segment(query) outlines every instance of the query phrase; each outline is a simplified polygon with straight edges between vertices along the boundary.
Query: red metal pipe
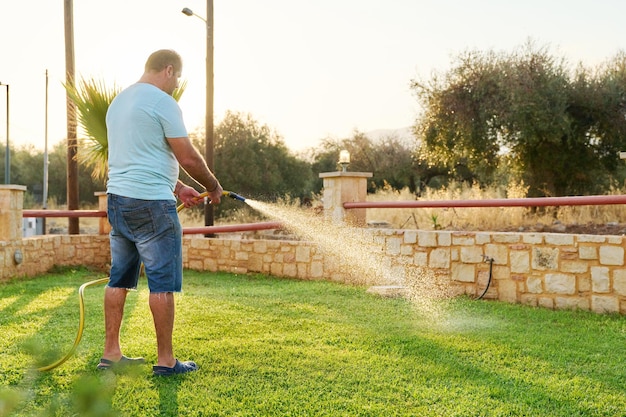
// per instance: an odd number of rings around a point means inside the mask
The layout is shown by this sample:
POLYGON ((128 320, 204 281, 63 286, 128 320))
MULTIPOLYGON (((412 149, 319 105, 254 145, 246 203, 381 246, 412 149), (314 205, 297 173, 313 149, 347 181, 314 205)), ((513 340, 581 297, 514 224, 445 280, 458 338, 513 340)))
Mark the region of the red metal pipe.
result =
POLYGON ((556 206, 599 205, 626 204, 626 195, 613 195, 611 196, 580 196, 558 197, 527 198, 507 199, 462 200, 410 201, 370 202, 346 202, 342 205, 345 209, 368 208, 425 208, 480 207, 525 207, 556 206))
MULTIPOLYGON (((262 230, 283 229, 283 224, 279 222, 264 222, 260 223, 239 224, 218 226, 192 227, 183 228, 183 234, 212 234, 262 230)), ((34 217, 66 218, 71 217, 107 217, 106 211, 90 210, 23 210, 23 218, 34 217)))
POLYGON ((183 234, 211 234, 250 231, 281 229, 284 225, 279 222, 263 222, 257 223, 240 224, 217 226, 193 227, 183 228, 183 234))
POLYGON ((93 210, 23 210, 23 217, 25 218, 29 217, 48 218, 57 218, 61 217, 68 218, 91 217, 107 217, 107 213, 105 211, 93 210))

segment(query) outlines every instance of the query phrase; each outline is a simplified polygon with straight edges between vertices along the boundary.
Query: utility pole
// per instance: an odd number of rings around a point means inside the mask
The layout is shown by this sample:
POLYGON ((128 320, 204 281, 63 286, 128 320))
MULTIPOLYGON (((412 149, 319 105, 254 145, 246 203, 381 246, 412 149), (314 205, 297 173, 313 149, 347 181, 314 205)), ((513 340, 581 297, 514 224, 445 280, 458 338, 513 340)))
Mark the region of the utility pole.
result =
MULTIPOLYGON (((211 171, 215 173, 214 166, 214 72, 214 52, 213 35, 214 31, 213 26, 214 21, 213 0, 207 0, 207 18, 206 22, 207 26, 206 53, 206 104, 205 127, 206 142, 205 143, 205 156, 206 162, 211 171)), ((208 203, 205 207, 205 226, 214 226, 214 206, 208 203)))
POLYGON ((10 146, 9 135, 10 131, 9 126, 9 106, 10 102, 9 95, 9 84, 4 84, 0 82, 0 86, 6 86, 6 137, 5 160, 5 184, 10 184, 10 146))
MULTIPOLYGON (((43 173, 43 183, 42 206, 45 211, 47 209, 48 193, 48 169, 49 171, 48 163, 49 165, 48 156, 48 98, 49 82, 48 71, 46 68, 45 77, 45 114, 44 121, 45 119, 44 136, 44 150, 43 173)), ((46 235, 46 219, 44 216, 42 219, 42 226, 43 234, 46 235)))
MULTIPOLYGON (((66 93, 67 113, 67 198, 68 210, 77 210, 79 197, 78 176, 78 164, 76 158, 78 144, 77 143, 77 129, 76 106, 66 93)), ((73 21, 73 0, 64 0, 65 40, 66 85, 71 88, 75 85, 75 69, 74 46, 73 21)), ((79 234, 79 218, 68 218, 68 234, 79 234)))
MULTIPOLYGON (((187 16, 195 16, 204 22, 206 27, 206 58, 205 75, 206 79, 205 110, 205 160, 210 170, 215 173, 214 168, 214 56, 213 35, 214 31, 213 26, 214 19, 213 0, 207 0, 207 15, 206 19, 195 13, 190 9, 185 7, 181 12, 187 16)), ((205 226, 214 226, 214 209, 212 204, 205 204, 205 226)), ((204 237, 214 237, 214 234, 208 234, 204 237)))

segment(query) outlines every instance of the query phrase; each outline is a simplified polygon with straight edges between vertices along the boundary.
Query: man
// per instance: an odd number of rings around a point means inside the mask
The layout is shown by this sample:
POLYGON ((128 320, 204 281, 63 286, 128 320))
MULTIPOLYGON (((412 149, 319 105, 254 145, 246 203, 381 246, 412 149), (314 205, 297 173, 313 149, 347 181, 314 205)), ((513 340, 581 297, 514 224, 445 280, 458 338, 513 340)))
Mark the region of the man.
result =
POLYGON ((145 70, 138 82, 119 93, 112 102, 106 116, 108 135, 108 217, 112 227, 110 238, 112 261, 109 282, 105 290, 104 304, 105 320, 105 339, 104 352, 97 369, 109 369, 124 365, 145 363, 144 358, 129 358, 123 355, 119 339, 121 325, 127 292, 136 288, 141 264, 143 263, 150 291, 149 302, 156 333, 158 360, 152 371, 156 375, 172 375, 198 370, 194 361, 179 361, 173 354, 172 337, 175 312, 174 293, 182 290, 182 230, 176 210, 176 196, 189 208, 199 203, 199 191, 178 181, 179 165, 193 178, 207 190, 212 204, 219 204, 223 189, 189 139, 184 125, 181 110, 171 94, 178 86, 182 70, 182 58, 173 50, 160 50, 151 54, 145 65, 145 70))

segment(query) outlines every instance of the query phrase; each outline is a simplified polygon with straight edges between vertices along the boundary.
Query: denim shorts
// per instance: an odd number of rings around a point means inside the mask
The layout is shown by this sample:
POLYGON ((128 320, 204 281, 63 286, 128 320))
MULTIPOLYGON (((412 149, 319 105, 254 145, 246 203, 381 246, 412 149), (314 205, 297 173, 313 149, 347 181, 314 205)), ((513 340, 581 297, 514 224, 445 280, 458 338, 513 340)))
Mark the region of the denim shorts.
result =
POLYGON ((151 293, 180 292, 182 287, 182 228, 180 224, 174 200, 143 200, 108 194, 108 219, 111 225, 110 242, 112 262, 108 287, 132 289, 137 289, 141 263, 143 263, 148 282, 148 287, 151 293))

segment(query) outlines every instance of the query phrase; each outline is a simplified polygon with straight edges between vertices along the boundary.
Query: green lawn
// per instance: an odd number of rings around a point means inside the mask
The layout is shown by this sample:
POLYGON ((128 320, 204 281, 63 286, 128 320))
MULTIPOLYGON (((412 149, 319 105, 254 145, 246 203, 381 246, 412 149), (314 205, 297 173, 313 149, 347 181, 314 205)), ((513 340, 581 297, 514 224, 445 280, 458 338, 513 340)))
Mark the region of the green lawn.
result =
POLYGON ((142 280, 139 291, 129 294, 122 340, 126 355, 146 357, 149 364, 126 374, 95 371, 103 341, 102 286, 85 290, 86 322, 84 335, 75 355, 61 366, 44 374, 32 369, 60 358, 73 344, 78 324, 78 286, 103 276, 83 270, 66 270, 29 280, 0 284, 0 416, 448 416, 626 416, 626 317, 567 311, 558 312, 496 302, 459 299, 447 303, 433 315, 403 299, 386 299, 366 293, 365 289, 332 283, 297 281, 262 276, 186 272, 183 294, 178 297, 174 349, 181 360, 193 359, 201 366, 199 372, 168 378, 152 377, 151 366, 155 361, 154 331, 148 307, 146 284, 142 280))

